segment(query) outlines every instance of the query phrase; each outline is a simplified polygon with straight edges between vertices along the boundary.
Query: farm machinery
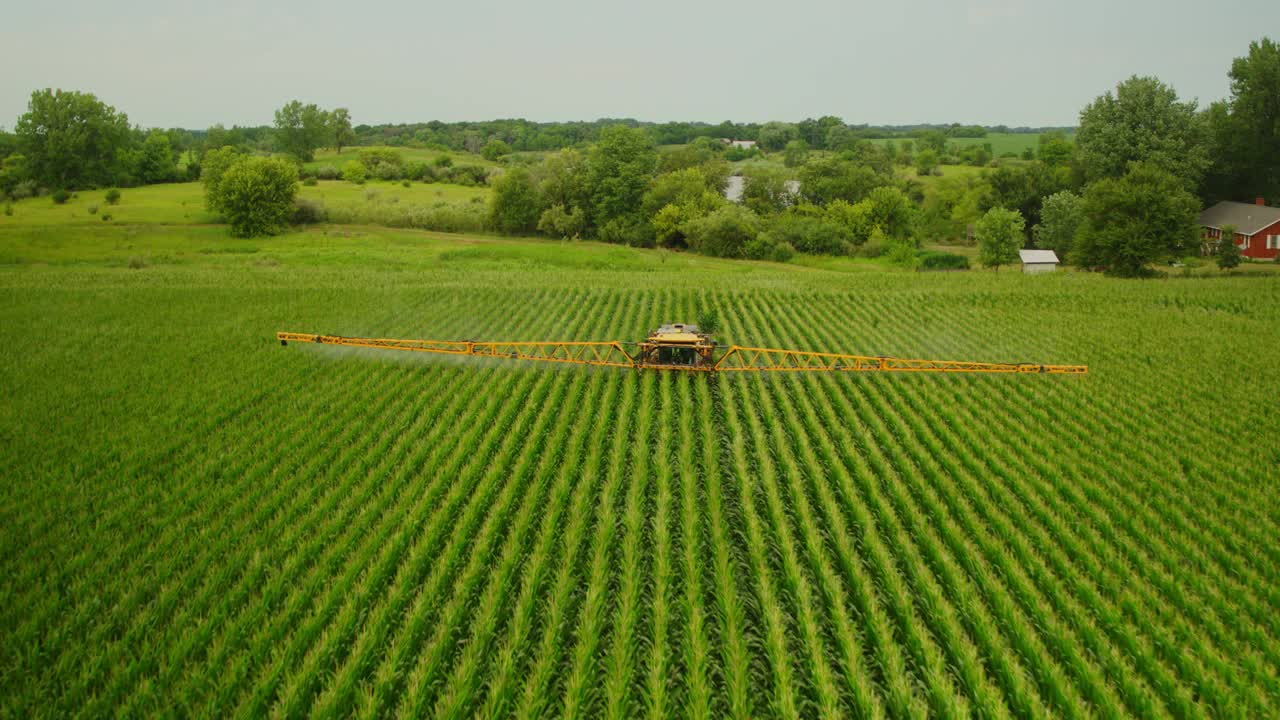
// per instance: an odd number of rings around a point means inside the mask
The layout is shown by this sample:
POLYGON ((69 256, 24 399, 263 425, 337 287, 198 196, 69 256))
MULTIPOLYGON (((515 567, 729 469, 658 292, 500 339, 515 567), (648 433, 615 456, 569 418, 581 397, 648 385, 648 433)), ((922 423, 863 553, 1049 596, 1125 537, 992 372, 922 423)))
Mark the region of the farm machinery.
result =
POLYGON ((353 337, 287 332, 278 332, 276 336, 282 345, 293 342, 462 356, 574 364, 647 370, 698 372, 839 372, 1087 374, 1088 366, 1027 363, 1005 363, 910 359, 730 345, 720 351, 711 334, 694 325, 674 323, 661 325, 640 342, 600 341, 500 342, 478 341, 444 341, 353 337))

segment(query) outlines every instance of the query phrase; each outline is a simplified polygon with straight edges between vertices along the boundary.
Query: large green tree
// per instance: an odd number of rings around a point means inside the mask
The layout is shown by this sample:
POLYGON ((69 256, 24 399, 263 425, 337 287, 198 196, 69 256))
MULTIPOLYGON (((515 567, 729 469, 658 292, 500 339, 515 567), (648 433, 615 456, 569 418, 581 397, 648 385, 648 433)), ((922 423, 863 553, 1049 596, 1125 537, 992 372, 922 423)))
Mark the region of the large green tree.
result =
POLYGON ((73 189, 114 184, 119 177, 121 153, 128 148, 132 140, 127 116, 102 102, 90 93, 46 89, 33 92, 26 113, 20 117, 15 129, 25 159, 27 171, 36 182, 46 187, 73 189))
POLYGON ((997 267, 1016 262, 1023 242, 1025 221, 1019 212, 1001 207, 996 207, 989 210, 977 223, 975 233, 979 248, 979 259, 984 267, 997 267))
POLYGON ((1070 255, 1076 235, 1084 219, 1082 202, 1080 197, 1069 191, 1062 191, 1045 198, 1040 213, 1040 222, 1034 227, 1035 245, 1040 248, 1054 250, 1060 258, 1065 259, 1070 255))
POLYGON ((538 186, 527 169, 517 167, 507 171, 494 180, 490 203, 490 217, 494 228, 503 233, 512 234, 530 234, 536 229, 544 209, 544 201, 538 190, 538 186))
POLYGON ((634 129, 621 125, 613 125, 603 130, 598 141, 589 151, 586 187, 590 193, 592 208, 592 220, 598 228, 614 221, 634 224, 640 222, 641 201, 654 175, 657 161, 656 151, 650 135, 642 129, 634 129))
POLYGON ((293 100, 275 112, 275 127, 274 140, 276 148, 280 151, 290 155, 300 162, 309 162, 314 159, 315 150, 330 143, 330 115, 314 104, 304 104, 299 101, 293 100))
POLYGON ((349 110, 345 108, 336 108, 329 113, 328 124, 330 138, 336 153, 341 153, 343 147, 350 145, 357 139, 352 126, 349 110))
POLYGON ((1186 189, 1182 179, 1157 167, 1136 164, 1121 178, 1105 178, 1089 185, 1083 196, 1084 224, 1075 242, 1075 263, 1084 266, 1105 268, 1110 273, 1125 277, 1145 276, 1147 264, 1168 257, 1177 257, 1197 249, 1199 200, 1186 189))
POLYGON ((1114 93, 1110 91, 1099 97, 1081 112, 1079 129, 1076 136, 1076 150, 1088 181, 1120 177, 1126 173, 1131 163, 1140 162, 1174 175, 1188 189, 1196 188, 1209 165, 1206 125, 1198 113, 1196 101, 1180 102, 1174 89, 1156 78, 1134 76, 1118 85, 1114 93))
POLYGON ((1002 207, 1018 211, 1031 227, 1039 223, 1041 216, 1041 206, 1045 198, 1069 186, 1069 171, 1065 168, 1053 168, 1041 162, 1031 162, 1021 166, 1003 165, 984 174, 989 188, 979 207, 984 211, 992 207, 1002 207))
POLYGON ((843 156, 810 161, 800 171, 801 195, 810 202, 821 206, 839 199, 854 204, 867 196, 875 187, 893 184, 892 175, 878 171, 874 166, 843 156))
POLYGON ((1213 165, 1205 181, 1204 194, 1210 200, 1233 199, 1247 202, 1260 195, 1275 203, 1280 202, 1280 44, 1265 38, 1250 44, 1248 55, 1234 60, 1230 69, 1231 95, 1229 100, 1213 104, 1205 114, 1213 140, 1213 165))

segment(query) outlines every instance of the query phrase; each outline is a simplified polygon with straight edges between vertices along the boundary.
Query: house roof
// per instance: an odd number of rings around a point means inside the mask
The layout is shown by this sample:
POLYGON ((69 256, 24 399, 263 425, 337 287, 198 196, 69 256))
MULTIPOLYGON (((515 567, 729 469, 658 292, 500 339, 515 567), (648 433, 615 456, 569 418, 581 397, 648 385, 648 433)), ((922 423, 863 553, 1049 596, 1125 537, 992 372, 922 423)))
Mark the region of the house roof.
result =
POLYGON ((1219 230, 1226 225, 1233 225, 1238 233, 1250 236, 1273 224, 1280 222, 1280 208, 1228 201, 1223 201, 1201 212, 1199 220, 1201 226, 1210 227, 1219 230))
POLYGON ((1024 249, 1019 251, 1021 262, 1025 264, 1059 263, 1059 260, 1054 251, 1050 250, 1024 249))

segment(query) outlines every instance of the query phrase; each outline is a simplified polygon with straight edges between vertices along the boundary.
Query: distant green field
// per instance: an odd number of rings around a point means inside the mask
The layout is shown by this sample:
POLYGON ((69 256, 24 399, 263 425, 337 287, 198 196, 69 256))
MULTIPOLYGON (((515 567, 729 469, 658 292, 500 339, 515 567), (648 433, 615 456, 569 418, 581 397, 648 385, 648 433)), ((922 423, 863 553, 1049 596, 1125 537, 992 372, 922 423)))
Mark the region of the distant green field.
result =
MULTIPOLYGON (((983 138, 951 138, 947 141, 953 145, 958 146, 981 145, 989 142, 992 146, 992 150, 996 157, 1011 153, 1019 155, 1028 148, 1037 149, 1041 133, 992 133, 983 138)), ((871 142, 883 145, 889 143, 890 139, 878 139, 871 142)), ((892 140, 901 145, 904 139, 892 140)), ((1074 133, 1067 137, 1074 139, 1074 133)))
MULTIPOLYGON (((121 202, 113 206, 105 203, 105 190, 82 191, 64 205, 54 204, 49 197, 30 198, 12 203, 14 215, 0 217, 0 226, 105 225, 102 215, 110 215, 112 224, 179 225, 211 223, 217 220, 205 210, 203 187, 198 183, 180 183, 121 189, 121 202), (98 208, 96 213, 88 212, 93 207, 98 208)), ((407 188, 398 182, 370 182, 360 185, 339 181, 322 181, 314 186, 299 186, 299 197, 322 201, 328 207, 353 206, 377 202, 428 204, 439 202, 467 202, 488 197, 489 191, 486 187, 472 187, 443 183, 413 183, 407 188)))
POLYGON ((304 164, 307 169, 316 169, 325 165, 332 165, 340 169, 345 162, 352 160, 359 160, 360 151, 379 148, 392 150, 400 154, 407 161, 418 161, 432 163, 442 155, 450 157, 454 164, 462 164, 479 165, 487 167, 497 167, 497 163, 488 160, 476 154, 461 152, 432 150, 406 147, 376 146, 366 147, 347 147, 339 154, 330 149, 317 151, 314 161, 304 164))

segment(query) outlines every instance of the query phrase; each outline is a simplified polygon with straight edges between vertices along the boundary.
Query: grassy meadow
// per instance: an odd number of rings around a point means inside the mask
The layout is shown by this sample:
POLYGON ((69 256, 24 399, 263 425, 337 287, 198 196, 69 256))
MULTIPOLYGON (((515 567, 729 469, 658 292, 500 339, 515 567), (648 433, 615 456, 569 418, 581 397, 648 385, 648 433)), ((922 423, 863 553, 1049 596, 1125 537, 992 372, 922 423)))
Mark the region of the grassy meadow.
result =
MULTIPOLYGON (((598 244, 431 233, 362 225, 320 225, 272 238, 233 240, 204 213, 198 184, 125 189, 109 223, 88 214, 101 193, 84 192, 64 206, 24 199, 0 226, 0 638, 0 716, 11 717, 959 717, 1266 717, 1280 704, 1280 453, 1275 340, 1280 334, 1280 274, 1132 281, 1072 272, 1033 277, 1014 272, 911 273, 866 260, 820 258, 782 265, 598 244), (722 343, 927 358, 1089 364, 1088 376, 732 374, 694 377, 277 344, 276 330, 430 339, 637 340, 661 322, 693 320, 708 307, 720 313, 722 343)), ((468 187, 321 184, 302 193, 334 204, 367 202, 370 189, 410 202, 483 197, 468 187)))

